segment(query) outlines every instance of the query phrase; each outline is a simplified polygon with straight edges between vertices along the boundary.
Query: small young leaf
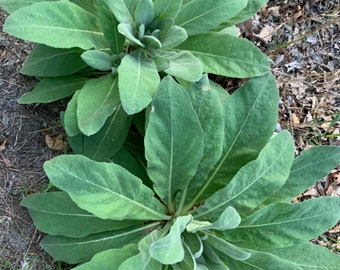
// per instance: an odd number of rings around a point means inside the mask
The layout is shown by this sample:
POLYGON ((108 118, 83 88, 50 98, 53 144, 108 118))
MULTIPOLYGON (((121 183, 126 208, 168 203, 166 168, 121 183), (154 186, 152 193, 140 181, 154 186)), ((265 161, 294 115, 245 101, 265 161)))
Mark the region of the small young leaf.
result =
POLYGON ((174 25, 167 30, 161 41, 162 43, 162 47, 165 48, 173 48, 184 42, 188 37, 186 30, 184 28, 174 25))
POLYGON ((237 211, 233 207, 229 206, 223 211, 218 219, 213 223, 212 224, 208 222, 201 222, 193 220, 187 227, 187 231, 195 233, 195 232, 200 231, 210 230, 210 229, 223 231, 227 230, 234 229, 240 224, 241 220, 241 218, 237 211))
POLYGON ((111 74, 108 74, 97 79, 93 79, 88 81, 83 87, 80 91, 77 101, 77 116, 78 124, 79 128, 85 135, 90 136, 98 132, 102 128, 105 123, 107 118, 112 115, 114 111, 120 103, 119 97, 118 84, 118 77, 111 74))
POLYGON ((44 168, 52 184, 67 192, 74 202, 83 209, 90 212, 99 218, 117 220, 127 219, 146 220, 160 220, 170 218, 164 214, 165 210, 159 201, 155 198, 152 190, 143 185, 140 179, 131 174, 126 170, 118 165, 114 164, 96 162, 80 155, 63 155, 46 162, 44 168))
POLYGON ((312 199, 299 203, 292 204, 290 203, 278 203, 269 205, 255 212, 242 220, 241 224, 237 229, 224 232, 225 239, 235 242, 247 248, 266 249, 270 249, 284 247, 289 247, 309 240, 326 231, 335 224, 340 218, 340 198, 336 197, 321 197, 323 198, 312 199))
POLYGON ((53 1, 51 2, 40 2, 17 10, 8 17, 4 26, 4 31, 19 38, 33 42, 45 44, 51 47, 60 48, 69 48, 78 47, 86 50, 92 48, 106 48, 106 43, 95 15, 83 9, 77 5, 68 1, 53 1))
POLYGON ((104 2, 106 1, 102 0, 98 0, 97 3, 97 9, 98 17, 104 36, 110 47, 113 54, 118 55, 122 52, 125 41, 125 40, 124 36, 119 33, 118 30, 118 25, 119 23, 107 6, 104 2))
POLYGON ((98 70, 103 71, 107 71, 111 70, 112 64, 112 57, 106 53, 102 51, 96 50, 89 50, 82 53, 81 57, 85 63, 91 67, 98 70))
POLYGON ((181 238, 181 234, 185 229, 188 223, 191 221, 192 217, 189 215, 187 216, 178 217, 171 227, 169 233, 164 237, 154 242, 150 246, 150 250, 149 250, 151 257, 163 264, 173 264, 182 261, 185 253, 181 238))
POLYGON ((160 81, 156 65, 153 60, 145 56, 142 50, 137 50, 132 53, 124 56, 118 69, 118 82, 121 101, 124 109, 130 115, 142 111, 151 101, 153 96, 156 91, 160 81))
POLYGON ((166 0, 155 0, 154 2, 155 18, 163 19, 168 18, 175 18, 180 9, 182 5, 182 0, 174 0, 170 1, 166 0))
MULTIPOLYGON (((198 234, 194 233, 185 233, 185 232, 182 234, 183 240, 185 244, 191 252, 194 258, 196 259, 200 257, 202 255, 203 251, 203 244, 201 239, 198 234)), ((190 224, 188 224, 187 229, 189 225, 190 224)))
POLYGON ((46 77, 51 77, 64 76, 72 74, 77 72, 83 69, 87 66, 85 62, 80 57, 82 51, 75 49, 62 49, 54 48, 39 44, 37 44, 33 50, 29 55, 26 60, 20 72, 25 75, 31 76, 46 77))
POLYGON ((205 33, 238 14, 240 11, 246 7, 248 0, 231 0, 227 1, 223 0, 195 0, 197 1, 192 1, 182 7, 175 20, 175 24, 185 28, 189 36, 198 34, 205 33))
POLYGON ((243 261, 249 259, 251 255, 251 253, 245 251, 240 248, 235 246, 228 242, 214 235, 209 233, 208 237, 205 241, 213 248, 219 252, 223 254, 228 255, 227 256, 239 261, 243 261))
POLYGON ((74 153, 84 155, 94 160, 99 161, 106 161, 120 150, 124 143, 128 133, 131 121, 131 120, 128 116, 123 109, 121 105, 119 105, 112 115, 108 118, 103 127, 95 134, 91 136, 87 136, 82 134, 78 134, 74 137, 70 136, 68 139, 74 153))
POLYGON ((203 66, 203 70, 208 73, 218 74, 230 77, 241 78, 245 78, 259 76, 263 75, 269 72, 269 63, 267 57, 252 43, 248 40, 225 34, 213 33, 209 33, 205 34, 192 36, 175 48, 178 50, 187 50, 192 52, 201 62, 203 66))
POLYGON ((129 244, 136 243, 143 237, 143 232, 155 226, 155 224, 149 224, 147 225, 143 225, 132 227, 125 229, 95 234, 82 238, 71 238, 59 236, 47 236, 41 241, 40 245, 57 261, 64 261, 70 264, 80 263, 88 261, 96 254, 109 249, 119 249, 129 244))
POLYGON ((152 0, 139 0, 134 13, 135 21, 137 24, 138 25, 142 25, 148 26, 152 21, 154 17, 154 5, 152 0))
POLYGON ((202 71, 202 66, 199 60, 189 52, 187 51, 181 51, 176 54, 168 58, 169 62, 169 66, 163 71, 168 74, 190 82, 195 82, 199 80, 201 78, 203 70, 202 71))
POLYGON ((288 202, 296 196, 312 185, 318 180, 327 175, 334 167, 340 163, 340 148, 335 146, 315 146, 304 151, 294 160, 289 177, 285 184, 281 189, 265 202, 266 204, 270 202, 284 201, 288 202))
POLYGON ((185 253, 184 256, 183 260, 177 263, 172 265, 172 269, 175 270, 188 270, 197 269, 197 266, 196 261, 191 251, 184 241, 183 245, 185 253))
POLYGON ((148 174, 150 178, 154 183, 154 189, 161 199, 166 201, 170 209, 175 195, 180 190, 184 190, 195 173, 199 162, 203 154, 203 135, 198 118, 193 109, 187 92, 168 75, 162 81, 152 103, 152 108, 150 113, 148 126, 145 137, 145 153, 148 164, 148 174), (196 136, 183 136, 183 130, 189 130, 196 136))
POLYGON ((137 221, 117 221, 100 219, 78 207, 65 192, 46 192, 48 193, 33 194, 25 198, 21 201, 20 205, 28 208, 30 214, 35 224, 39 230, 52 235, 59 235, 76 238, 84 237, 91 234, 127 228, 137 224, 137 221))
POLYGON ((119 266, 127 259, 133 256, 138 253, 137 245, 135 244, 129 244, 131 245, 127 245, 120 249, 111 249, 98 253, 88 262, 74 268, 72 269, 77 270, 92 270, 96 269, 105 270, 118 269, 119 266))
POLYGON ((203 206, 197 209, 198 214, 196 218, 203 217, 219 217, 226 206, 233 206, 242 214, 257 207, 270 196, 283 186, 288 177, 293 160, 295 151, 294 142, 288 131, 283 131, 270 140, 268 144, 263 148, 256 160, 250 162, 241 168, 235 176, 225 187, 218 191, 208 198, 203 206))
POLYGON ((73 93, 82 88, 89 79, 84 77, 74 76, 67 76, 69 77, 46 78, 42 78, 40 82, 36 85, 32 91, 26 93, 19 98, 18 101, 19 104, 46 103, 48 103, 56 101, 72 95, 73 93))
POLYGON ((143 44, 144 44, 146 48, 151 49, 159 49, 163 46, 162 45, 158 38, 155 37, 150 35, 144 35, 141 40, 143 44))
POLYGON ((144 48, 146 46, 137 38, 137 34, 136 31, 131 24, 127 23, 120 23, 118 26, 118 30, 120 34, 121 34, 131 41, 132 42, 144 48))

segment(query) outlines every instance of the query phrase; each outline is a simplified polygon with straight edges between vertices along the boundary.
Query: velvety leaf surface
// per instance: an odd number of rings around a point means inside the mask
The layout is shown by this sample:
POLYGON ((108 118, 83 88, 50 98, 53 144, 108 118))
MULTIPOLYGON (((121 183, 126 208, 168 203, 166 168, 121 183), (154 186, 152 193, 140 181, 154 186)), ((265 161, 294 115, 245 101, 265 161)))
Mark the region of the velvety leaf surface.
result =
POLYGON ((250 210, 254 209, 279 189, 283 186, 289 175, 291 166, 293 162, 295 149, 294 142, 288 131, 283 131, 272 138, 260 153, 256 160, 250 162, 241 168, 232 180, 222 189, 218 191, 205 201, 205 204, 197 209, 198 215, 194 218, 209 217, 218 218, 227 206, 233 206, 239 213, 243 214, 250 210))
POLYGON ((40 243, 43 248, 57 261, 64 261, 71 264, 89 261, 94 255, 103 251, 110 249, 119 249, 131 243, 137 243, 142 237, 144 231, 153 226, 156 226, 153 224, 138 226, 132 228, 119 230, 91 235, 83 238, 71 238, 59 236, 46 236, 40 243))
POLYGON ((48 103, 56 101, 72 95, 75 92, 83 87, 83 86, 89 79, 84 77, 72 76, 66 76, 68 77, 46 78, 42 78, 40 82, 36 85, 32 91, 26 93, 19 98, 18 103, 21 104, 44 103, 48 103))
POLYGON ((221 158, 216 164, 205 184, 200 191, 201 197, 207 198, 217 190, 222 188, 228 183, 241 167, 250 161, 256 158, 259 153, 269 140, 272 135, 277 122, 278 96, 275 79, 269 72, 267 75, 250 79, 247 83, 224 101, 224 114, 225 124, 223 152, 221 158), (264 123, 259 126, 258 123, 264 123))
POLYGON ((133 256, 138 252, 137 245, 133 244, 129 244, 131 245, 127 245, 120 249, 110 249, 96 254, 91 260, 91 261, 83 264, 72 269, 77 270, 95 270, 93 269, 107 270, 118 269, 119 266, 127 259, 133 256))
POLYGON ((136 8, 134 14, 134 19, 138 26, 144 24, 142 25, 147 26, 152 22, 154 15, 154 5, 152 0, 139 0, 136 6, 136 8))
POLYGON ((233 17, 241 11, 247 4, 247 0, 231 0, 227 1, 223 0, 197 0, 195 1, 191 1, 182 8, 178 14, 175 20, 175 24, 180 26, 186 29, 188 35, 194 35, 203 33, 208 31, 214 28, 223 22, 227 21, 229 18, 233 17))
POLYGON ((121 105, 119 105, 112 115, 108 118, 103 127, 95 134, 91 136, 87 136, 82 134, 74 134, 77 136, 69 136, 68 139, 74 153, 84 155, 94 160, 99 161, 106 161, 120 150, 124 143, 128 133, 131 121, 131 120, 128 116, 123 109, 121 105))
POLYGON ((170 28, 162 39, 162 48, 171 48, 175 47, 185 41, 188 37, 187 33, 185 29, 176 25, 174 25, 170 27, 170 28))
POLYGON ((55 2, 40 2, 33 5, 22 8, 14 12, 8 17, 4 26, 4 31, 19 38, 57 48, 67 48, 78 47, 83 49, 98 48, 105 48, 105 41, 99 25, 96 16, 74 4, 68 1, 59 1, 55 2))
POLYGON ((269 205, 257 211, 248 217, 242 219, 241 225, 236 229, 224 233, 226 239, 236 243, 244 247, 255 248, 260 250, 284 247, 289 247, 293 245, 308 241, 313 238, 323 233, 336 224, 340 218, 340 198, 336 197, 325 197, 308 200, 301 203, 292 204, 288 203, 278 203, 269 205))
MULTIPOLYGON (((77 90, 73 95, 71 99, 67 104, 66 110, 65 111, 63 115, 63 125, 66 132, 68 136, 74 136, 80 133, 81 132, 78 126, 77 116, 76 111, 77 113, 77 101, 80 91, 81 90, 77 90)), ((69 141, 71 147, 73 148, 72 143, 73 142, 69 141)), ((75 151, 75 149, 72 150, 75 151)))
POLYGON ((129 115, 134 114, 144 109, 151 101, 153 96, 156 91, 160 81, 156 65, 153 60, 145 56, 142 50, 137 50, 134 52, 125 56, 122 60, 118 70, 119 77, 118 82, 121 101, 124 109, 129 115))
POLYGON ((98 70, 103 71, 107 71, 111 70, 112 64, 112 57, 108 54, 102 51, 96 50, 89 50, 82 53, 81 57, 83 60, 85 62, 91 67, 98 70))
POLYGON ((136 6, 139 1, 140 0, 114 0, 116 1, 108 0, 104 0, 108 7, 115 16, 117 20, 121 23, 130 23, 132 26, 134 23, 134 13, 136 6))
POLYGON ((154 3, 154 9, 155 17, 158 18, 162 19, 167 18, 175 18, 177 14, 180 9, 182 4, 182 0, 174 0, 170 1, 166 0, 155 0, 154 3))
POLYGON ((340 147, 334 146, 316 146, 308 149, 304 151, 295 159, 289 176, 284 186, 265 203, 283 201, 289 201, 312 185, 318 180, 322 178, 327 175, 330 171, 340 163, 340 147))
POLYGON ((188 90, 193 107, 199 119, 203 131, 204 139, 204 151, 202 159, 201 159, 196 172, 193 178, 190 182, 189 187, 190 193, 186 195, 186 202, 189 202, 196 194, 201 187, 206 177, 215 163, 219 160, 223 150, 224 130, 224 126, 223 109, 220 97, 216 91, 212 88, 207 75, 203 75, 199 82, 193 84, 188 90))
POLYGON ((15 11, 20 8, 34 4, 40 2, 57 1, 55 0, 14 0, 16 1, 10 0, 0 0, 0 6, 9 13, 11 13, 15 11))
POLYGON ((80 207, 90 212, 96 216, 105 219, 121 220, 126 219, 149 220, 156 220, 169 219, 164 213, 164 208, 157 200, 151 190, 142 184, 141 180, 136 177, 123 168, 118 165, 110 163, 99 163, 80 155, 63 155, 46 162, 44 168, 52 184, 67 192, 74 202, 80 207))
POLYGON ((189 52, 185 51, 181 51, 183 52, 179 52, 173 56, 168 58, 169 62, 169 67, 163 70, 166 72, 166 73, 175 77, 191 82, 195 82, 199 80, 201 78, 203 70, 200 61, 189 52))
POLYGON ((25 61, 24 65, 20 72, 25 75, 31 76, 46 77, 51 77, 64 76, 72 74, 83 69, 87 66, 85 62, 80 58, 81 50, 77 49, 66 49, 54 48, 39 44, 38 44, 29 55, 25 61))
POLYGON ((98 132, 102 128, 106 121, 109 116, 113 114, 114 111, 120 103, 119 97, 118 84, 118 77, 111 74, 108 74, 97 79, 93 79, 88 81, 81 90, 77 100, 77 116, 78 124, 79 128, 85 135, 90 136, 98 132))
POLYGON ((39 230, 52 235, 61 235, 69 237, 78 238, 86 236, 90 234, 120 229, 129 227, 136 225, 137 221, 117 221, 100 219, 88 212, 78 207, 65 192, 46 192, 48 193, 33 194, 25 198, 21 201, 20 205, 28 208, 30 214, 35 224, 39 230))
MULTIPOLYGON (((264 74, 269 72, 269 63, 266 56, 252 43, 248 40, 225 34, 211 33, 196 35, 190 37, 176 48, 180 50, 187 50, 193 53, 202 63, 204 72, 222 75, 230 77, 240 78, 244 78, 264 75, 264 74)), ((222 1, 229 5, 229 2, 222 1)))
POLYGON ((98 17, 104 36, 110 47, 112 52, 117 55, 122 52, 125 41, 125 38, 118 32, 118 28, 117 28, 119 23, 105 3, 105 1, 104 0, 101 0, 97 1, 97 7, 98 17))
POLYGON ((148 126, 145 137, 145 153, 148 164, 148 174, 154 183, 154 189, 161 199, 165 200, 170 208, 175 194, 180 190, 186 189, 190 180, 194 175, 203 153, 203 135, 198 118, 191 104, 189 96, 185 89, 175 82, 171 77, 167 76, 162 81, 152 103, 152 108, 150 113, 148 126), (183 136, 183 132, 189 131, 196 136, 183 136))

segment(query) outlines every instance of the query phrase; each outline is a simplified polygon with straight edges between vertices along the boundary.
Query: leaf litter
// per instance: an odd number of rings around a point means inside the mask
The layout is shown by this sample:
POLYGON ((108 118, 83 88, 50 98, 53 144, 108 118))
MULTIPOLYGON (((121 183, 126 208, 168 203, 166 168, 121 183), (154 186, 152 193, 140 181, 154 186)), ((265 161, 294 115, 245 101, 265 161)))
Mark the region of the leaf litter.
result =
MULTIPOLYGON (((340 45, 339 16, 340 8, 339 1, 327 0, 318 1, 286 0, 271 0, 255 17, 239 26, 241 34, 256 44, 271 59, 273 72, 276 78, 280 93, 279 123, 276 130, 288 129, 295 138, 297 154, 313 145, 340 145, 340 132, 339 57, 340 45)), ((46 105, 19 106, 16 101, 18 97, 33 88, 35 81, 21 76, 19 72, 23 62, 32 49, 32 45, 18 40, 0 31, 0 127, 0 269, 57 269, 56 264, 38 245, 42 235, 37 232, 26 211, 18 205, 20 200, 28 194, 40 191, 47 187, 47 180, 42 169, 43 162, 61 153, 66 147, 60 126, 58 113, 65 104, 59 102, 46 105)), ((295 202, 322 196, 340 196, 340 165, 327 176, 308 189, 293 200, 295 202)), ((312 241, 317 244, 326 246, 336 252, 340 251, 340 223, 312 241)), ((247 80, 242 80, 224 80, 223 84, 230 93, 247 80)), ((0 10, 0 25, 4 24, 7 14, 0 10)), ((213 78, 218 82, 222 78, 213 78)), ((61 268, 68 269, 68 265, 61 268)))

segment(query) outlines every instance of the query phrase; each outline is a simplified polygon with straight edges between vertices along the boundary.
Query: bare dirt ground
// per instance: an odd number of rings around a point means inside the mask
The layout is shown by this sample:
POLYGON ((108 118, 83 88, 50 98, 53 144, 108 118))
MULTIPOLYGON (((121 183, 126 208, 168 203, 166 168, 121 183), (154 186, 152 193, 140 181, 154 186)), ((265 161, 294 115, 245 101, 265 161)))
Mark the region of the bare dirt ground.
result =
MULTIPOLYGON (((340 83, 340 40, 339 19, 340 7, 339 0, 311 0, 307 1, 293 0, 272 0, 250 21, 240 26, 243 35, 256 43, 272 61, 272 71, 276 76, 281 98, 279 113, 280 119, 278 129, 288 129, 296 139, 296 154, 311 146, 323 144, 340 145, 340 83)), ((0 10, 0 181, 0 270, 25 269, 39 270, 68 268, 54 262, 38 245, 42 236, 35 228, 26 210, 19 205, 21 199, 31 193, 42 191, 47 187, 47 181, 42 168, 43 162, 61 153, 50 149, 45 142, 45 135, 52 136, 62 134, 58 112, 66 106, 63 102, 41 105, 22 106, 17 104, 18 97, 31 89, 35 81, 19 74, 21 66, 33 45, 18 40, 2 32, 2 27, 7 15, 0 10)), ((329 176, 323 179, 300 196, 298 200, 321 196, 340 196, 340 172, 336 167, 329 176)), ((340 251, 340 225, 312 241, 327 246, 336 252, 340 251)))

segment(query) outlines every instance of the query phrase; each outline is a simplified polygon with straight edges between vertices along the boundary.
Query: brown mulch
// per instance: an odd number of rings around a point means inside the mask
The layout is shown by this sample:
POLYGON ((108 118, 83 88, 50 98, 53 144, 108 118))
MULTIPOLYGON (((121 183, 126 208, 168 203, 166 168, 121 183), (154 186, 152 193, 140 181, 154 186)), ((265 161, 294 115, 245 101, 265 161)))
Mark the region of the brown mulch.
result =
MULTIPOLYGON (((340 61, 339 1, 327 0, 319 1, 285 0, 272 0, 252 20, 240 26, 242 34, 257 44, 272 61, 272 70, 276 77, 280 92, 279 129, 288 129, 296 140, 296 154, 313 145, 340 145, 340 116, 339 71, 340 61)), ((43 162, 60 153, 51 149, 46 145, 45 138, 54 138, 61 134, 59 111, 66 107, 63 102, 42 105, 19 105, 16 101, 22 94, 32 89, 35 81, 18 74, 23 62, 32 48, 31 44, 20 41, 2 32, 1 26, 0 35, 0 208, 0 269, 57 269, 56 265, 46 253, 40 249, 38 244, 42 236, 35 228, 26 210, 19 206, 20 200, 28 194, 44 190, 48 185, 42 168, 43 162)), ((314 197, 325 196, 340 196, 340 169, 338 166, 326 177, 300 195, 296 200, 303 200, 314 197)), ((340 251, 340 224, 313 241, 321 245, 327 246, 335 251, 340 251)), ((8 16, 0 9, 0 27, 8 16)))

